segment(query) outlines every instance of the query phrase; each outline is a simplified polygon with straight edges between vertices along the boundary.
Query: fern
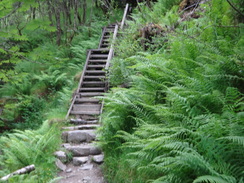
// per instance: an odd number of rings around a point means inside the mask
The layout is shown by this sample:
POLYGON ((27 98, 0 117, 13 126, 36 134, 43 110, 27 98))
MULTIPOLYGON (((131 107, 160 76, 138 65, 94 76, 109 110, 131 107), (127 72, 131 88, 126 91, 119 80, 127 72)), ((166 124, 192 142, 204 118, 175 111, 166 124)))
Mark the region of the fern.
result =
POLYGON ((226 180, 217 176, 206 175, 204 176, 199 177, 192 182, 194 183, 205 183, 203 182, 208 183, 233 183, 236 181, 232 182, 234 181, 229 182, 229 180, 226 180))
POLYGON ((242 136, 229 136, 227 137, 222 137, 218 139, 221 140, 226 140, 231 141, 238 144, 242 146, 244 146, 244 137, 242 136))

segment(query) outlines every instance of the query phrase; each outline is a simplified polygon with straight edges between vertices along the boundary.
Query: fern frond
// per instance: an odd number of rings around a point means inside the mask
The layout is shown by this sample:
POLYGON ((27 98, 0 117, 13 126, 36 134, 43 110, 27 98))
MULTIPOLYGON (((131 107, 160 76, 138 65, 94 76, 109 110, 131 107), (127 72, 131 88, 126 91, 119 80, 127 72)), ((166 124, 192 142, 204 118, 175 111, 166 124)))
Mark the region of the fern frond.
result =
POLYGON ((240 145, 244 147, 244 137, 242 136, 230 136, 226 137, 222 137, 217 139, 220 140, 226 140, 231 141, 240 145))
POLYGON ((230 182, 224 179, 219 176, 205 175, 203 176, 201 176, 194 180, 193 183, 236 183, 234 182, 230 182))

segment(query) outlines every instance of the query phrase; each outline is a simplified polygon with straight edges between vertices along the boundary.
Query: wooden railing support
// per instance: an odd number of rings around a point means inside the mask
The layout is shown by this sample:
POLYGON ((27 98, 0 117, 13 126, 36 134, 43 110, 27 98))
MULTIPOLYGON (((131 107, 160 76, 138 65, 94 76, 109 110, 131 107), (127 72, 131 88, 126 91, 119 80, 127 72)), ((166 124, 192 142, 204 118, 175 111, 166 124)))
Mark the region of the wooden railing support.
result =
POLYGON ((120 28, 122 30, 124 26, 127 15, 129 7, 129 4, 127 3, 125 8, 123 17, 120 28))

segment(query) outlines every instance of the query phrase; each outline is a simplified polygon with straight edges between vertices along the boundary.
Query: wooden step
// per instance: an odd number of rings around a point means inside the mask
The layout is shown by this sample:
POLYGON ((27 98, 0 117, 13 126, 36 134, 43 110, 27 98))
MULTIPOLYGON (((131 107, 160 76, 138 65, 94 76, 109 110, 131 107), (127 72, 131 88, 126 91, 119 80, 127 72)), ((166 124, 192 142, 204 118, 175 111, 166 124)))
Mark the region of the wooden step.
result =
POLYGON ((73 108, 72 110, 75 111, 86 111, 90 112, 95 111, 100 111, 101 107, 101 104, 75 104, 74 103, 73 108))
POLYGON ((89 56, 91 57, 89 58, 107 58, 108 56, 108 54, 94 54, 89 56))
POLYGON ((102 43, 101 47, 102 46, 110 46, 110 44, 106 43, 102 43))
POLYGON ((88 61, 88 62, 93 63, 101 62, 102 63, 106 63, 107 61, 107 59, 99 60, 95 60, 91 59, 89 60, 88 61))
POLYGON ((111 41, 108 39, 103 39, 102 42, 107 42, 107 43, 111 41))
POLYGON ((97 48, 99 49, 90 49, 91 52, 109 52, 109 49, 103 49, 97 48))
POLYGON ((103 95, 103 92, 83 92, 78 94, 82 97, 90 97, 99 96, 103 95))
POLYGON ((107 77, 105 76, 84 76, 84 79, 105 79, 107 77))
POLYGON ((86 67, 91 68, 104 68, 106 66, 104 65, 89 65, 86 67))
POLYGON ((85 74, 106 74, 106 71, 98 70, 89 70, 85 71, 85 74))
POLYGON ((88 103, 99 103, 99 99, 84 97, 82 98, 76 98, 75 103, 75 104, 88 103))
POLYGON ((79 92, 80 90, 80 92, 83 91, 99 91, 104 92, 105 90, 105 88, 104 87, 100 88, 101 87, 91 88, 82 88, 84 87, 80 88, 79 92))
POLYGON ((98 124, 99 121, 95 119, 96 120, 88 120, 77 118, 79 119, 70 119, 70 123, 78 125, 83 124, 81 125, 88 124, 98 124))
POLYGON ((75 111, 71 110, 70 114, 73 115, 99 115, 100 113, 100 111, 75 111))
POLYGON ((102 45, 99 47, 104 48, 109 48, 109 46, 107 45, 102 45))
POLYGON ((105 82, 99 81, 84 81, 83 83, 82 81, 82 86, 85 87, 98 87, 96 86, 104 87, 105 86, 105 82))
POLYGON ((106 27, 105 32, 114 32, 115 29, 113 28, 107 28, 106 27))

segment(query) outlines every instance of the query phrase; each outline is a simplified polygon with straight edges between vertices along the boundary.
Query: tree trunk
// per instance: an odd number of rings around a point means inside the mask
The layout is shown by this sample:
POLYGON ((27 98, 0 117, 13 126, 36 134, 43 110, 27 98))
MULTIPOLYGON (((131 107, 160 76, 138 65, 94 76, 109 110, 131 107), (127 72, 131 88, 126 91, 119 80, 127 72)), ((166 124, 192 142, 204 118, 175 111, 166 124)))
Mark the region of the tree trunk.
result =
POLYGON ((67 0, 63 0, 63 3, 64 11, 66 15, 66 17, 64 17, 67 21, 70 26, 72 23, 71 19, 70 8, 66 1, 67 0))
POLYGON ((61 31, 62 33, 61 29, 60 16, 60 11, 57 7, 56 14, 56 20, 57 34, 57 42, 56 40, 57 45, 60 45, 61 43, 61 31))
POLYGON ((47 1, 48 9, 48 14, 49 20, 51 23, 52 26, 53 24, 52 13, 52 9, 53 11, 54 9, 51 4, 52 2, 50 4, 50 0, 47 1))
POLYGON ((82 2, 83 6, 82 4, 83 8, 83 11, 82 24, 85 24, 86 22, 86 14, 87 8, 87 4, 86 0, 83 0, 83 4, 82 2))
POLYGON ((61 35, 62 31, 61 27, 60 12, 60 5, 58 0, 53 1, 55 2, 55 7, 56 7, 55 9, 53 5, 52 7, 52 11, 55 12, 56 26, 57 29, 56 34, 56 44, 59 45, 61 44, 61 35))
POLYGON ((35 20, 36 16, 36 8, 35 7, 30 9, 32 9, 32 19, 35 20))
POLYGON ((77 30, 78 24, 78 0, 74 0, 74 30, 77 30))

